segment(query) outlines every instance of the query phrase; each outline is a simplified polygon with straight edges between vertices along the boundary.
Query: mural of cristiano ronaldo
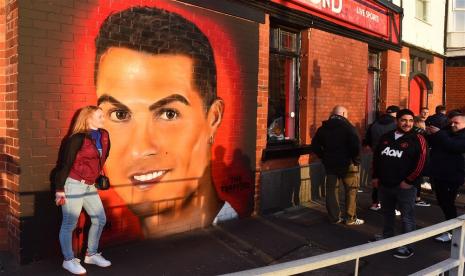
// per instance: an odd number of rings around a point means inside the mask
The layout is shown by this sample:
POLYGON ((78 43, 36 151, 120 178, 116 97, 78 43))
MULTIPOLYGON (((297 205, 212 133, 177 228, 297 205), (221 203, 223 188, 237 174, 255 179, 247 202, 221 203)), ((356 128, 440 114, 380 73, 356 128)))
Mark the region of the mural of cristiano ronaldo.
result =
POLYGON ((158 236, 210 225, 224 204, 218 197, 211 176, 211 149, 216 132, 222 120, 224 102, 217 97, 216 70, 213 52, 207 37, 192 23, 175 13, 153 7, 134 7, 109 15, 101 25, 96 41, 95 81, 98 103, 106 115, 105 128, 110 134, 112 142, 111 152, 106 164, 106 171, 116 192, 140 220, 143 232, 148 236, 158 236))

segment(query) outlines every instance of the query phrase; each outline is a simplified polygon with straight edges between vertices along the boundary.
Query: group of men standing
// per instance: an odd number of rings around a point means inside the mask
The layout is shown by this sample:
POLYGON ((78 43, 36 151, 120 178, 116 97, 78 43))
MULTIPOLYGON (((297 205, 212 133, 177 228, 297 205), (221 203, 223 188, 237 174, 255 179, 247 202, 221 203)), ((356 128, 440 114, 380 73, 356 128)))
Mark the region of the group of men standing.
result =
MULTIPOLYGON (((372 179, 372 194, 373 204, 370 209, 375 210, 381 209, 384 219, 384 224, 382 234, 375 235, 375 240, 394 236, 396 211, 401 214, 402 234, 415 230, 415 219, 414 210, 415 204, 422 206, 430 206, 425 202, 419 198, 420 184, 427 175, 434 188, 438 202, 447 220, 457 217, 455 201, 459 187, 464 183, 465 177, 465 115, 457 110, 445 115, 445 107, 438 106, 434 115, 428 117, 427 108, 422 108, 421 113, 417 118, 410 109, 400 109, 396 106, 390 106, 382 116, 368 128, 365 143, 373 150, 372 179)), ((336 106, 329 117, 317 131, 312 140, 312 150, 321 159, 326 171, 326 206, 330 222, 351 225, 360 225, 365 222, 356 216, 356 200, 359 183, 358 177, 360 160, 361 144, 356 128, 349 122, 347 109, 342 106, 336 106), (339 181, 345 185, 345 217, 339 206, 339 181)), ((413 255, 413 249, 408 246, 401 246, 395 251, 394 256, 398 258, 408 258, 413 255)), ((452 239, 449 232, 436 237, 436 241, 447 242, 452 239)))

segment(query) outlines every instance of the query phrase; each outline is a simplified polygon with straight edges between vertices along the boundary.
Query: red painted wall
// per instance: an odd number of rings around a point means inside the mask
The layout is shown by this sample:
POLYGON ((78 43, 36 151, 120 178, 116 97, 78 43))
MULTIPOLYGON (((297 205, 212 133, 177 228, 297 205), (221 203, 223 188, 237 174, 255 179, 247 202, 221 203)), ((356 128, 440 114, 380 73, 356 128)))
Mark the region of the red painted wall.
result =
MULTIPOLYGON (((68 131, 72 117, 79 107, 96 103, 94 80, 94 39, 100 24, 110 13, 136 5, 158 6, 180 14, 198 26, 207 36, 214 50, 217 73, 218 95, 226 102, 223 120, 217 133, 212 151, 213 176, 220 199, 229 202, 241 216, 248 216, 252 210, 255 178, 254 174, 256 150, 256 122, 257 75, 262 75, 259 81, 267 80, 267 72, 258 72, 258 24, 227 15, 168 0, 158 1, 106 1, 102 0, 89 3, 81 1, 51 1, 46 4, 40 1, 20 1, 19 6, 21 17, 15 21, 13 39, 17 39, 18 27, 20 36, 20 77, 16 83, 16 72, 12 71, 11 85, 3 86, 14 92, 18 83, 19 94, 15 93, 10 96, 19 95, 20 152, 18 149, 18 140, 11 140, 12 147, 7 149, 11 155, 21 155, 21 175, 20 190, 31 194, 14 209, 22 212, 16 216, 22 220, 21 241, 24 245, 22 255, 29 258, 51 247, 44 244, 57 244, 58 231, 60 219, 58 209, 52 203, 51 194, 50 173, 55 166, 61 141, 68 131), (53 228, 42 236, 35 235, 34 231, 43 227, 53 228)), ((101 192, 110 223, 102 238, 103 242, 118 242, 138 237, 138 218, 134 217, 114 191, 101 192)), ((202 223, 180 220, 173 224, 159 219, 157 226, 157 236, 190 230, 204 225, 202 223)), ((7 131, 17 129, 18 120, 10 112, 7 116, 7 131)), ((8 98, 8 111, 17 108, 14 98, 8 98)))

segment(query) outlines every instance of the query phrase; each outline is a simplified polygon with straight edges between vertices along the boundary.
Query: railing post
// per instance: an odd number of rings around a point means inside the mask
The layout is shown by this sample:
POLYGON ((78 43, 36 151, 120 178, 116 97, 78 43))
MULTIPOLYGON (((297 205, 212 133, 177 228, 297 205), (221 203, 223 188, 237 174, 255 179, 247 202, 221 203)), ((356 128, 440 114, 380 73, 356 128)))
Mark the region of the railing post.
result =
POLYGON ((355 267, 354 276, 358 276, 359 268, 359 259, 361 258, 356 258, 355 267))
MULTIPOLYGON (((464 269, 464 263, 465 259, 464 254, 464 242, 465 232, 464 225, 462 222, 462 226, 458 228, 453 229, 452 232, 451 251, 450 255, 452 259, 456 259, 460 261, 458 267, 451 269, 449 275, 463 275, 464 269)), ((463 222, 464 218, 460 217, 456 218, 463 222)))

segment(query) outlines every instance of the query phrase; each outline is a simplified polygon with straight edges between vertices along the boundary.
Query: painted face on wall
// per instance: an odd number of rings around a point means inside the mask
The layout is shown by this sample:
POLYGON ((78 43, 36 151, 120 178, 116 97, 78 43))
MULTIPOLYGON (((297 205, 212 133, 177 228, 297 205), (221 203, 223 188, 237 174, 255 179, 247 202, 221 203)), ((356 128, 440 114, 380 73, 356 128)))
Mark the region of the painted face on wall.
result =
POLYGON ((106 163, 106 171, 112 182, 114 189, 134 213, 142 219, 145 232, 152 236, 157 234, 157 226, 178 222, 186 227, 198 227, 209 225, 221 207, 210 177, 211 142, 221 121, 223 102, 217 99, 207 111, 193 80, 193 59, 182 55, 154 55, 124 48, 112 47, 101 57, 97 79, 97 95, 102 102, 100 106, 105 116, 105 128, 110 132, 111 144, 110 155, 106 163))

